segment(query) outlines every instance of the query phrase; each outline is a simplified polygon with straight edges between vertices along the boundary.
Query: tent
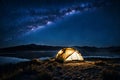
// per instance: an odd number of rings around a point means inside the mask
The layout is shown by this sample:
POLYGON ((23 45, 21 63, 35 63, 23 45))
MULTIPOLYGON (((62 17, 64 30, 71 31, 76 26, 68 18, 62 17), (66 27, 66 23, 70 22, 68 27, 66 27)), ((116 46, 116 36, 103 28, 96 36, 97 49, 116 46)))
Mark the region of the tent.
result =
POLYGON ((80 53, 79 52, 79 51, 73 48, 64 48, 62 49, 57 53, 56 58, 57 61, 65 62, 72 61, 83 61, 84 60, 80 53))

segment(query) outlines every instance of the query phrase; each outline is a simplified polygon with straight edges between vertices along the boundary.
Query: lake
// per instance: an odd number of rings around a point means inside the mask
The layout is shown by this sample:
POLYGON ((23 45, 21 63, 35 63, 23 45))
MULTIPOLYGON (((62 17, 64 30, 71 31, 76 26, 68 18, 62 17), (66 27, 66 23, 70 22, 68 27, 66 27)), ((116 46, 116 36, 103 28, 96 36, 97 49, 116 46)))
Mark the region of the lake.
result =
MULTIPOLYGON (((0 64, 12 63, 16 63, 25 61, 29 61, 35 58, 40 58, 42 60, 47 59, 51 57, 55 57, 55 55, 56 55, 58 51, 21 51, 21 52, 7 53, 0 53, 0 64)), ((115 53, 107 52, 103 52, 99 51, 101 52, 91 52, 81 53, 84 58, 120 58, 120 53, 115 53)))

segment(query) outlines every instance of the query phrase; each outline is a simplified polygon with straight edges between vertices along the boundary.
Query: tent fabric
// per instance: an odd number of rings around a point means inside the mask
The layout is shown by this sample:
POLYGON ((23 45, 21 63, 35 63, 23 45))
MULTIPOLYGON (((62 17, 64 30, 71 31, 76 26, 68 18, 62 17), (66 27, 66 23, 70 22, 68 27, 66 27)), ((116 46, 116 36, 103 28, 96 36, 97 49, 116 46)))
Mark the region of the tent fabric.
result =
POLYGON ((58 52, 56 56, 56 60, 64 62, 71 61, 83 61, 83 58, 79 52, 79 51, 73 48, 64 48, 62 49, 58 52))

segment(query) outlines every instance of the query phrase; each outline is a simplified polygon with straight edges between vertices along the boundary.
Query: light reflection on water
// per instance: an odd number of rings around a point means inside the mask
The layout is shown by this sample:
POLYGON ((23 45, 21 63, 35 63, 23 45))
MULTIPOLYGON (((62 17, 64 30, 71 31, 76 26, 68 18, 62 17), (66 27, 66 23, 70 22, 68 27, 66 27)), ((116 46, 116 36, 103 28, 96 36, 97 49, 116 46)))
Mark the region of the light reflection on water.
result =
MULTIPOLYGON (((42 60, 47 59, 51 57, 55 57, 55 56, 57 53, 57 51, 24 51, 22 52, 8 53, 0 53, 0 64, 12 63, 16 63, 26 61, 30 61, 31 59, 38 58, 42 60)), ((83 57, 86 58, 120 58, 120 54, 118 53, 103 52, 90 52, 86 53, 82 53, 83 57)))
POLYGON ((27 61, 30 61, 30 59, 19 58, 13 57, 6 57, 0 56, 0 66, 2 64, 15 63, 27 61))

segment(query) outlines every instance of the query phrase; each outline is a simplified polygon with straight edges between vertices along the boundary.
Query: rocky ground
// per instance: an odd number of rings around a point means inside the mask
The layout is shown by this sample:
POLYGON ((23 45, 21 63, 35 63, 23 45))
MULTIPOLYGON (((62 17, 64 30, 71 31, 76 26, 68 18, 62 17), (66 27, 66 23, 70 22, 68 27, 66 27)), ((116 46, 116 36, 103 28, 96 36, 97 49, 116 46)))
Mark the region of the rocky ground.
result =
POLYGON ((118 60, 102 60, 98 59, 90 60, 86 60, 82 62, 77 62, 61 63, 57 62, 53 59, 51 59, 43 61, 36 59, 33 60, 29 62, 24 62, 16 64, 14 64, 4 65, 0 66, 0 80, 120 80, 120 61, 118 60))

